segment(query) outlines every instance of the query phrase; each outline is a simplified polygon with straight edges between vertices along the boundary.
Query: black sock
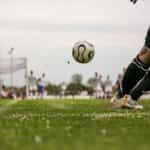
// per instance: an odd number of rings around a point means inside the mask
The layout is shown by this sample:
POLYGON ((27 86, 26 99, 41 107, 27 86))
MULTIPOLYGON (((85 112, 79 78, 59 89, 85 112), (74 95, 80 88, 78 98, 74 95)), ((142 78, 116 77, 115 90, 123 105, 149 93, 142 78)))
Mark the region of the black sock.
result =
POLYGON ((148 48, 150 48, 150 26, 147 32, 147 34, 145 40, 145 46, 148 48))
POLYGON ((148 72, 143 78, 140 82, 139 80, 139 84, 138 82, 137 85, 132 89, 130 94, 133 100, 138 100, 143 93, 143 92, 148 91, 150 90, 150 72, 148 72))
POLYGON ((120 94, 121 97, 125 95, 126 94, 130 94, 130 92, 135 85, 142 79, 147 71, 147 70, 149 66, 146 65, 141 62, 137 56, 133 61, 128 67, 124 75, 121 83, 120 94))

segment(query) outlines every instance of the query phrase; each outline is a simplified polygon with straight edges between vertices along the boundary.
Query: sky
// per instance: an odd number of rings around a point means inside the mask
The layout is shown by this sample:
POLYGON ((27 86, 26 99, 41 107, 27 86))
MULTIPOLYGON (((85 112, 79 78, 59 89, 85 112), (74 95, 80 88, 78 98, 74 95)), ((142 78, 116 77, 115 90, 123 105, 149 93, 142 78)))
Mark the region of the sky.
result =
MULTIPOLYGON (((143 45, 146 32, 147 29, 150 24, 150 18, 149 14, 150 4, 150 0, 140 0, 135 6, 128 0, 53 0, 0 0, 0 57, 8 57, 8 52, 12 46, 14 49, 14 57, 28 57, 28 70, 33 69, 38 77, 42 72, 46 72, 46 79, 52 82, 58 83, 64 81, 69 82, 71 75, 75 73, 80 73, 85 76, 85 80, 94 75, 94 72, 100 72, 104 77, 109 73, 114 82, 118 73, 122 72, 122 68, 127 65, 136 55, 143 45), (86 40, 94 44, 96 53, 93 61, 88 64, 79 64, 74 61, 72 57, 72 47, 74 43, 81 40, 86 40), (67 64, 68 59, 72 63, 67 64)), ((18 77, 15 82, 20 82, 18 77)))

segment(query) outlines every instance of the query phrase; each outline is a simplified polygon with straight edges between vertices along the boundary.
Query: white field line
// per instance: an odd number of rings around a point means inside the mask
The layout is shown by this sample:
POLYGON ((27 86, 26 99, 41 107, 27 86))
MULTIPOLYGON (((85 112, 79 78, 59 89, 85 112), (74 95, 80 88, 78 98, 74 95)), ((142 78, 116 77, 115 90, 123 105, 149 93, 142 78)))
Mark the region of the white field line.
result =
POLYGON ((125 113, 121 113, 114 112, 110 113, 103 113, 101 114, 97 113, 93 114, 89 113, 81 114, 77 114, 73 113, 69 114, 55 113, 57 114, 44 113, 36 114, 38 113, 34 114, 30 113, 29 115, 29 113, 25 114, 12 114, 6 117, 7 118, 9 118, 24 119, 37 117, 45 120, 47 118, 67 118, 71 117, 74 118, 78 117, 85 118, 89 117, 90 118, 93 120, 103 120, 107 119, 126 118, 137 118, 150 117, 150 113, 148 112, 139 112, 125 113))
MULTIPOLYGON (((53 114, 46 113, 40 114, 13 114, 10 116, 16 118, 24 116, 29 117, 53 117, 51 118, 60 117, 60 118, 67 117, 90 117, 97 120, 105 119, 126 118, 137 118, 150 117, 150 112, 129 112, 123 113, 115 112, 112 112, 108 113, 93 113, 77 114, 76 113, 66 114, 59 113, 53 114)), ((11 109, 11 107, 21 101, 17 100, 11 100, 13 101, 9 101, 3 105, 0 106, 0 114, 1 114, 5 112, 10 109, 11 109)), ((67 108, 63 105, 58 107, 63 108, 67 108)), ((56 107, 57 109, 58 105, 57 108, 55 105, 52 107, 56 107)))
POLYGON ((96 120, 105 119, 120 118, 129 118, 127 117, 134 118, 139 118, 146 117, 150 117, 150 113, 148 112, 141 112, 133 113, 135 112, 129 113, 118 113, 112 112, 114 113, 109 113, 99 114, 95 115, 95 118, 96 120))
POLYGON ((19 102, 18 100, 12 100, 8 102, 3 105, 0 106, 0 114, 7 111, 8 110, 15 104, 19 102))

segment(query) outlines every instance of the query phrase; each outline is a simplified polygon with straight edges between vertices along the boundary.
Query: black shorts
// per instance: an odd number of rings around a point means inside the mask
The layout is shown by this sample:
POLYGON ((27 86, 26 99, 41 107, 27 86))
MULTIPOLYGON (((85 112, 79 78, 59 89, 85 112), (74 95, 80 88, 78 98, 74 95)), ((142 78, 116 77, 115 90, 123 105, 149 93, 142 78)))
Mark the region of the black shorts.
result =
POLYGON ((145 46, 150 49, 150 26, 147 32, 147 34, 145 40, 145 46))

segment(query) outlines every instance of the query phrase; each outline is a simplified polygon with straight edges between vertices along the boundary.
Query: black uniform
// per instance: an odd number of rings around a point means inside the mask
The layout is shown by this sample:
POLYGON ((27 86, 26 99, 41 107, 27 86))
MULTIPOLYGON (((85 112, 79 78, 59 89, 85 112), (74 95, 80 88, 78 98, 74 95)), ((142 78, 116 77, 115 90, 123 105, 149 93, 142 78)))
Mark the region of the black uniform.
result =
MULTIPOLYGON (((121 85, 120 93, 120 97, 124 96, 126 94, 132 95, 131 96, 133 100, 138 100, 138 99, 143 93, 143 91, 147 91, 150 90, 150 76, 149 65, 143 63, 139 58, 139 56, 138 56, 129 64, 128 68, 127 68, 122 80, 121 85)), ((150 28, 149 26, 145 39, 144 47, 146 47, 149 51, 150 49, 150 28)))
MULTIPOLYGON (((121 83, 120 88, 119 96, 122 97, 126 94, 132 95, 131 96, 134 101, 138 100, 141 95, 142 95, 144 91, 149 91, 150 89, 150 69, 149 71, 150 65, 144 64, 139 58, 139 56, 137 56, 129 65, 124 75, 121 83)), ((149 26, 145 39, 144 48, 147 48, 145 49, 150 50, 150 26, 149 26)), ((134 4, 139 0, 129 0, 134 4)))
POLYGON ((150 25, 149 28, 147 32, 147 34, 145 40, 145 46, 149 48, 150 50, 150 25))

